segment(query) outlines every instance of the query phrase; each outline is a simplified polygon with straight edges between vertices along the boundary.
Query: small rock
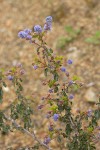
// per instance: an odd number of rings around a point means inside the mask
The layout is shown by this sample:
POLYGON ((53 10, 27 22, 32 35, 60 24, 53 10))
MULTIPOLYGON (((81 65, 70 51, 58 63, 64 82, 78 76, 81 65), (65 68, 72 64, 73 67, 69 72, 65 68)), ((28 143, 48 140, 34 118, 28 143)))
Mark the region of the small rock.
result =
POLYGON ((7 87, 3 87, 3 91, 8 92, 11 90, 7 87))
POLYGON ((89 83, 85 86, 90 87, 96 84, 93 82, 91 82, 89 83))
POLYGON ((88 102, 95 103, 97 100, 96 94, 95 93, 93 89, 94 88, 89 88, 86 92, 85 96, 85 100, 88 102))
POLYGON ((68 50, 68 52, 76 51, 77 49, 77 47, 70 47, 68 50))

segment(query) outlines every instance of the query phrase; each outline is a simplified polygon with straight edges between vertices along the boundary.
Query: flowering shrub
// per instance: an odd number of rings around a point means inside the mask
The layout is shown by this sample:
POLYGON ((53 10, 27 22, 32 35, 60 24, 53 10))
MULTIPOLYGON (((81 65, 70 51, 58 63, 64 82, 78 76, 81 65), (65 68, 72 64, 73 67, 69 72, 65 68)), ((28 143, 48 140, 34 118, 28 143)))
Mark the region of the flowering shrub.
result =
POLYGON ((41 149, 42 146, 45 149, 51 150, 50 142, 52 146, 52 140, 56 139, 60 144, 63 140, 63 149, 76 150, 92 150, 96 149, 95 142, 98 142, 100 138, 100 133, 98 133, 99 128, 98 122, 100 118, 100 98, 96 104, 97 105, 95 110, 90 110, 90 109, 85 112, 78 109, 76 114, 72 114, 74 96, 73 89, 76 87, 81 88, 82 84, 78 82, 76 77, 71 79, 70 74, 66 68, 67 65, 73 65, 72 59, 66 60, 66 65, 63 65, 63 58, 59 56, 55 56, 52 49, 48 47, 44 40, 45 35, 51 30, 52 26, 52 16, 47 16, 45 22, 43 29, 39 24, 34 26, 33 31, 29 29, 25 29, 18 33, 18 37, 29 41, 37 47, 36 51, 37 53, 37 58, 32 64, 34 70, 42 69, 46 78, 45 86, 48 86, 49 90, 47 91, 47 95, 41 98, 42 104, 37 106, 38 110, 44 109, 46 105, 48 107, 48 111, 46 115, 47 120, 49 123, 48 129, 47 136, 40 140, 34 132, 34 127, 32 117, 34 115, 32 106, 30 100, 23 95, 22 76, 25 72, 21 64, 18 64, 6 72, 1 69, 0 72, 0 102, 3 103, 3 87, 6 87, 6 80, 10 81, 14 87, 16 95, 14 102, 10 105, 9 110, 5 111, 0 111, 0 127, 1 133, 7 133, 14 129, 19 130, 27 134, 33 138, 37 143, 37 144, 30 148, 33 149, 41 149), (66 76, 66 81, 62 81, 62 76, 66 76))

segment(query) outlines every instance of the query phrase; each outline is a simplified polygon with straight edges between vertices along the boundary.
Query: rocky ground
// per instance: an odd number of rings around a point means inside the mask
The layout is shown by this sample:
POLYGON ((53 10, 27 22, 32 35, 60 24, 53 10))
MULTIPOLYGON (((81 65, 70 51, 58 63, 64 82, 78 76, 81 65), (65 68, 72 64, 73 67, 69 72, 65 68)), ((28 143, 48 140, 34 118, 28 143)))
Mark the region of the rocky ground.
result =
MULTIPOLYGON (((99 0, 77 0, 79 1, 71 0, 61 0, 63 1, 55 0, 56 1, 50 0, 22 0, 24 1, 18 0, 0 0, 0 57, 0 68, 4 68, 7 70, 9 67, 18 62, 21 62, 26 70, 25 89, 25 93, 34 93, 38 95, 38 97, 42 95, 45 91, 42 87, 40 80, 43 80, 43 75, 40 71, 38 74, 33 70, 31 65, 33 61, 34 53, 34 49, 33 45, 27 42, 20 40, 17 36, 19 30, 26 28, 32 28, 36 23, 41 25, 45 22, 44 18, 50 14, 53 18, 53 28, 51 32, 47 36, 46 40, 49 46, 53 48, 58 55, 62 55, 66 58, 71 58, 74 62, 72 66, 67 69, 74 74, 80 76, 82 82, 84 82, 84 85, 81 91, 77 92, 75 98, 74 110, 76 111, 77 108, 84 109, 94 108, 94 102, 98 99, 99 95, 100 79, 100 43, 87 43, 85 40, 95 34, 96 31, 100 31, 100 4, 99 0), (58 42, 59 38, 67 36, 65 30, 65 26, 71 26, 75 29, 80 29, 80 34, 71 42, 65 44, 64 48, 58 48, 58 42), (37 90, 41 88, 41 91, 37 90)), ((8 136, 0 136, 0 149, 5 150, 12 146, 14 150, 17 150, 21 146, 32 145, 33 141, 29 137, 25 137, 18 132, 17 133, 13 132, 8 136)), ((5 107, 12 101, 7 99, 9 95, 12 90, 12 86, 8 90, 4 90, 7 96, 4 103, 1 107, 5 107)), ((40 122, 43 120, 41 115, 37 113, 38 121, 40 118, 40 122)), ((43 135, 44 131, 40 129, 40 134, 43 135)), ((58 149, 53 142, 54 149, 58 149)), ((45 119, 43 123, 45 126, 45 119)), ((99 38, 100 41, 100 35, 99 38)), ((99 150, 99 148, 96 149, 99 150)))

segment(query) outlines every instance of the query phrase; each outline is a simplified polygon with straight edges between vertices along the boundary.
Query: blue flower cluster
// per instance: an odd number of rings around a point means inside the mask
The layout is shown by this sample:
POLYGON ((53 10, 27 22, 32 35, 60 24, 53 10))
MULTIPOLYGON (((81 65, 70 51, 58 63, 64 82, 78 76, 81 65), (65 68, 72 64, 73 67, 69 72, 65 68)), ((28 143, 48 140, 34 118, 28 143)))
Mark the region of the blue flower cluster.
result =
POLYGON ((32 38, 32 36, 30 35, 32 31, 33 30, 28 29, 24 29, 26 30, 23 30, 18 33, 18 37, 28 39, 26 40, 31 40, 32 38))
MULTIPOLYGON (((46 31, 51 30, 52 24, 52 18, 53 17, 50 16, 46 17, 45 22, 46 20, 46 22, 42 30, 42 27, 39 25, 35 25, 34 28, 34 32, 38 34, 42 33, 42 31, 46 31)), ((25 38, 23 39, 30 40, 31 42, 32 37, 31 32, 33 31, 29 29, 25 29, 23 30, 18 33, 18 37, 21 38, 25 38)))
POLYGON ((51 30, 52 26, 52 18, 53 17, 49 16, 47 17, 46 18, 46 22, 44 26, 44 30, 47 31, 47 30, 51 30))
POLYGON ((49 17, 46 17, 45 21, 46 19, 46 22, 42 30, 42 27, 39 25, 35 25, 34 28, 34 32, 37 32, 35 33, 40 34, 43 30, 46 31, 51 30, 52 24, 52 20, 53 20, 51 16, 47 16, 49 17))

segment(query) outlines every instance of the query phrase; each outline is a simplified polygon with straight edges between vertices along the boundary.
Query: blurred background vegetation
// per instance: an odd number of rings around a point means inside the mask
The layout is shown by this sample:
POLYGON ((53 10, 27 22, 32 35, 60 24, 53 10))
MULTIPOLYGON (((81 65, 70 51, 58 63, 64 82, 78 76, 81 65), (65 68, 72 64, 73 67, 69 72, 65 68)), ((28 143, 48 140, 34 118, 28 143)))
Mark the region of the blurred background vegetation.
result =
MULTIPOLYGON (((22 0, 0 0, 0 68, 4 68, 7 71, 10 67, 18 62, 22 63, 26 71, 24 82, 24 90, 25 94, 32 98, 36 99, 35 104, 32 108, 36 110, 38 104, 41 98, 46 92, 46 88, 42 87, 41 81, 45 80, 42 71, 36 71, 32 70, 32 63, 34 59, 35 55, 35 49, 32 44, 26 41, 20 40, 17 35, 19 31, 25 28, 33 28, 34 25, 39 24, 43 26, 45 22, 45 17, 49 15, 53 16, 53 27, 51 32, 47 34, 46 39, 45 39, 49 46, 54 49, 55 54, 64 56, 65 59, 72 59, 74 63, 72 66, 68 68, 72 75, 76 75, 80 77, 80 82, 84 82, 84 87, 80 90, 75 89, 76 94, 74 104, 74 111, 75 113, 77 108, 82 109, 87 109, 95 107, 94 103, 98 98, 99 94, 100 80, 100 0, 77 0, 79 1, 71 0, 22 0)), ((18 132, 13 132, 6 136, 4 135, 0 136, 0 149, 5 150, 10 147, 11 147, 15 150, 23 146, 32 146, 33 141, 27 138, 18 132)), ((45 118, 45 114, 40 112, 35 112, 34 119, 35 124, 38 128, 38 134, 42 139, 45 134, 47 130, 47 121, 45 118)), ((14 90, 9 82, 9 88, 4 89, 5 97, 4 102, 1 106, 1 109, 4 109, 13 102, 14 94, 14 90)), ((54 149, 58 150, 63 148, 58 148, 56 142, 52 143, 54 149)), ((99 150, 99 144, 97 149, 99 150)))

